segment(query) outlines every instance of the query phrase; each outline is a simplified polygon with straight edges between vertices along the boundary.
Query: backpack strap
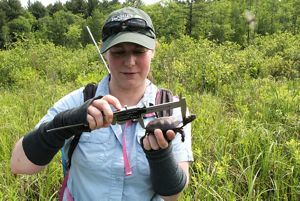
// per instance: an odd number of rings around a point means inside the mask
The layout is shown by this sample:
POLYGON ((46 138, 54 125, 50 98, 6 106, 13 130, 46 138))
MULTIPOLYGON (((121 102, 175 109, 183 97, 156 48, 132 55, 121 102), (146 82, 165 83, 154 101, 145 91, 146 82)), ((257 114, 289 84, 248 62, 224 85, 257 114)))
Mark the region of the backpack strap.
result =
MULTIPOLYGON (((159 89, 156 95, 155 103, 156 105, 159 104, 170 102, 174 101, 173 100, 173 95, 171 91, 167 89, 162 88, 160 89, 159 89)), ((173 112, 173 111, 174 110, 171 109, 162 111, 156 113, 157 117, 161 117, 172 116, 173 112)))
MULTIPOLYGON (((83 91, 84 98, 84 102, 94 97, 97 89, 97 84, 93 83, 90 83, 86 85, 83 91)), ((81 134, 76 136, 72 139, 68 152, 68 167, 66 168, 70 169, 71 163, 71 159, 74 151, 78 143, 81 136, 81 134)))

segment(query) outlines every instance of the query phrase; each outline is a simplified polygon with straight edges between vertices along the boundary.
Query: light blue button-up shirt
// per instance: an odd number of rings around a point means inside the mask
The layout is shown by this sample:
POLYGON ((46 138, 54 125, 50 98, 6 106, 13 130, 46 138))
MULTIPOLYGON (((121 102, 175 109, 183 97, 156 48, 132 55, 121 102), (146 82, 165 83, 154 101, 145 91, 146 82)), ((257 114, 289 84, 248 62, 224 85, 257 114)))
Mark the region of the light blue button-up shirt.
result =
MULTIPOLYGON (((72 164, 69 175, 67 186, 74 200, 85 201, 93 201, 97 200, 106 201, 148 201, 153 200, 155 201, 162 200, 153 190, 150 178, 150 172, 148 162, 140 144, 140 138, 145 135, 145 131, 138 122, 134 122, 124 130, 124 126, 118 124, 107 127, 94 130, 91 132, 84 132, 81 136, 80 140, 72 156, 72 164), (127 154, 132 174, 128 176, 125 175, 124 166, 124 159, 122 149, 122 137, 125 133, 126 139, 126 144, 127 154)), ((56 114, 63 111, 83 104, 83 87, 67 95, 55 103, 53 107, 49 109, 47 113, 38 124, 52 120, 56 114)), ((177 162, 189 161, 193 161, 193 157, 191 147, 191 127, 189 123, 184 129, 185 133, 185 142, 181 142, 181 137, 178 133, 172 143, 174 156, 177 162)), ((155 99, 158 88, 148 80, 144 96, 137 106, 155 104, 155 99)), ((107 75, 99 84, 95 96, 103 96, 109 94, 109 89, 108 85, 109 79, 107 75)), ((182 120, 180 107, 173 110, 173 115, 177 116, 179 120, 182 120)), ((155 117, 149 117, 144 119, 145 125, 155 117)), ((67 200, 65 194, 63 200, 67 200)))

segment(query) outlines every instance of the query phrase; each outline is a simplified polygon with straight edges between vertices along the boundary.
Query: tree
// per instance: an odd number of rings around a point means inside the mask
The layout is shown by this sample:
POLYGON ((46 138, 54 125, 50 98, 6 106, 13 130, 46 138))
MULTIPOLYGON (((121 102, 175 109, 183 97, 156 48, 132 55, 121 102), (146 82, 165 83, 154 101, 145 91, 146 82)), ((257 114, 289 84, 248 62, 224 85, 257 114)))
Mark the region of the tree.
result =
POLYGON ((98 8, 99 8, 99 1, 97 0, 88 0, 87 3, 87 17, 92 16, 93 11, 98 8))
MULTIPOLYGON (((101 28, 104 24, 106 17, 106 15, 99 9, 95 9, 92 14, 92 16, 87 18, 86 23, 87 21, 87 25, 92 33, 94 38, 97 42, 101 40, 101 35, 102 31, 101 28)), ((92 42, 91 38, 90 38, 89 34, 85 28, 82 31, 82 41, 83 45, 85 45, 92 42)))
POLYGON ((300 29, 300 20, 299 15, 300 17, 300 2, 298 1, 294 1, 292 7, 293 8, 292 15, 292 26, 293 34, 295 34, 299 33, 300 29))
POLYGON ((49 34, 50 36, 51 32, 49 29, 51 25, 53 20, 51 16, 48 15, 42 18, 38 19, 34 25, 33 30, 34 28, 34 33, 35 37, 41 39, 46 40, 50 40, 49 34))
POLYGON ((82 27, 83 22, 82 18, 69 12, 61 11, 59 11, 54 14, 52 18, 47 18, 46 22, 45 20, 46 26, 46 30, 48 34, 48 39, 54 43, 60 45, 67 45, 67 41, 65 36, 68 31, 70 28, 68 27, 75 25, 79 25, 79 27, 82 27))
MULTIPOLYGON (((37 24, 37 19, 36 19, 31 12, 27 11, 26 11, 22 14, 23 18, 24 16, 32 26, 35 26, 36 22, 37 24)), ((35 31, 35 29, 30 30, 33 31, 35 31)))
POLYGON ((264 35, 267 34, 271 34, 275 33, 276 30, 279 30, 278 23, 278 12, 280 1, 268 0, 263 0, 265 1, 260 1, 257 3, 256 10, 257 8, 255 15, 256 13, 257 19, 257 33, 264 35))
POLYGON ((47 7, 47 9, 49 13, 50 16, 51 14, 51 16, 55 13, 62 10, 64 11, 66 10, 63 4, 59 1, 55 2, 52 6, 52 4, 49 4, 47 7))
POLYGON ((105 13, 106 16, 112 12, 112 11, 122 8, 122 6, 118 0, 110 0, 112 1, 107 0, 103 0, 99 3, 99 7, 103 13, 105 13))
POLYGON ((0 8, 0 28, 5 25, 7 20, 6 13, 2 10, 0 8))
MULTIPOLYGON (((11 39, 11 34, 10 29, 8 25, 9 22, 13 20, 18 18, 24 11, 21 5, 20 1, 16 0, 3 0, 1 1, 0 2, 0 48, 4 48, 6 45, 10 43, 11 39)), ((16 23, 20 22, 20 18, 18 21, 13 22, 12 21, 10 26, 13 26, 14 23, 16 23)), ((20 26, 23 26, 21 23, 20 26)), ((25 25, 24 25, 25 27, 27 26, 25 25)))
POLYGON ((22 16, 19 16, 19 17, 9 22, 8 23, 9 30, 11 34, 18 35, 22 35, 30 32, 31 31, 31 27, 32 25, 29 20, 22 16))
POLYGON ((87 9, 88 5, 87 7, 87 2, 84 0, 70 0, 65 3, 65 6, 67 10, 72 12, 74 14, 81 14, 85 17, 87 17, 88 14, 87 9))
POLYGON ((190 9, 187 10, 189 10, 187 15, 189 19, 191 19, 189 23, 189 26, 191 26, 191 36, 195 38, 205 37, 208 35, 210 27, 210 23, 209 8, 208 10, 209 5, 210 4, 203 0, 198 0, 194 2, 192 9, 192 15, 194 16, 190 17, 189 11, 190 13, 190 9))
POLYGON ((231 38, 234 31, 233 32, 230 22, 231 18, 231 2, 228 0, 225 0, 221 1, 215 1, 207 2, 208 6, 207 11, 209 11, 208 16, 210 20, 206 23, 208 23, 208 30, 207 36, 210 40, 214 40, 219 42, 223 42, 230 39, 231 38))
MULTIPOLYGON (((237 42, 239 44, 244 45, 245 43, 245 36, 247 29, 246 25, 246 21, 244 17, 246 8, 244 2, 238 1, 232 1, 231 4, 232 4, 231 9, 231 19, 230 23, 233 30, 233 32, 231 36, 231 41, 237 42)), ((247 24, 250 25, 250 22, 247 24)))
POLYGON ((29 7, 28 6, 28 11, 32 13, 35 18, 38 19, 43 17, 47 15, 47 10, 45 6, 40 2, 39 1, 35 1, 32 5, 31 3, 29 7))
POLYGON ((189 0, 188 2, 187 0, 188 6, 188 16, 187 31, 188 35, 190 36, 192 35, 193 21, 193 8, 194 0, 189 0))
POLYGON ((5 25, 1 27, 0 34, 0 47, 1 49, 5 47, 8 43, 9 45, 10 40, 9 31, 9 27, 6 25, 5 25))
POLYGON ((18 18, 24 11, 19 0, 4 0, 0 1, 0 10, 2 10, 5 14, 8 20, 9 21, 18 18))
POLYGON ((7 25, 9 29, 9 40, 7 41, 13 42, 17 41, 20 37, 22 39, 23 37, 27 35, 31 32, 31 28, 32 26, 29 21, 29 20, 22 16, 19 16, 19 17, 10 21, 7 25))
POLYGON ((82 30, 81 25, 77 24, 71 24, 68 28, 67 32, 64 33, 65 38, 66 42, 66 46, 70 48, 77 48, 81 47, 80 39, 82 30))
POLYGON ((180 36, 185 34, 187 21, 184 8, 177 3, 173 2, 160 2, 162 3, 158 3, 144 7, 144 10, 149 14, 152 19, 156 33, 157 38, 163 38, 168 42, 175 38, 179 38, 180 36))
POLYGON ((144 5, 143 1, 141 0, 126 0, 124 3, 124 5, 134 7, 139 8, 144 5))
MULTIPOLYGON (((6 37, 6 30, 8 30, 7 26, 6 25, 6 20, 7 20, 6 13, 2 10, 0 8, 0 48, 3 48, 6 42, 5 38, 6 39, 5 35, 6 37), (6 28, 4 27, 6 26, 6 28)), ((7 32, 8 34, 8 31, 7 32)))

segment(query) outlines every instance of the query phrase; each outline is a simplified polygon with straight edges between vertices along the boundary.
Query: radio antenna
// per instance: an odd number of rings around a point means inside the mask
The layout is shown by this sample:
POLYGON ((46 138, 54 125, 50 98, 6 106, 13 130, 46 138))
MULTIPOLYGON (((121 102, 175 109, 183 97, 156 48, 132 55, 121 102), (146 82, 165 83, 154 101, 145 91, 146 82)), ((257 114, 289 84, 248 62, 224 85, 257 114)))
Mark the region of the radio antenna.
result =
POLYGON ((91 38, 94 44, 95 45, 98 52, 100 56, 100 57, 104 64, 109 74, 110 72, 110 71, 103 57, 97 44, 88 26, 86 26, 87 30, 88 31, 91 38))

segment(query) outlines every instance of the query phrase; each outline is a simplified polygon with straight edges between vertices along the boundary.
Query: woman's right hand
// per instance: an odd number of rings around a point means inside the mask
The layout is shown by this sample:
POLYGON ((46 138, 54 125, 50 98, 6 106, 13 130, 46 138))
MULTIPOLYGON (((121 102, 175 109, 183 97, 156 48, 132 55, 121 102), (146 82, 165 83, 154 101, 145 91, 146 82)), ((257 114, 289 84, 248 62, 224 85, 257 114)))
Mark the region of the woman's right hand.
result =
POLYGON ((118 99, 115 97, 111 95, 108 95, 104 96, 100 99, 96 99, 88 106, 87 111, 87 119, 90 129, 92 130, 103 127, 107 127, 112 123, 113 119, 113 112, 111 108, 111 104, 116 110, 120 110, 122 107, 118 99))

